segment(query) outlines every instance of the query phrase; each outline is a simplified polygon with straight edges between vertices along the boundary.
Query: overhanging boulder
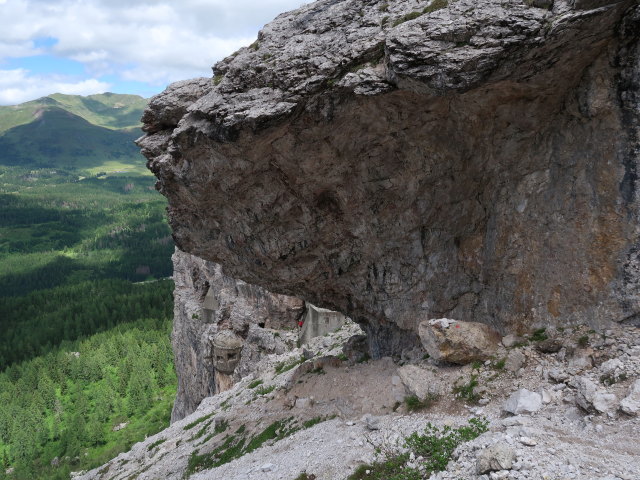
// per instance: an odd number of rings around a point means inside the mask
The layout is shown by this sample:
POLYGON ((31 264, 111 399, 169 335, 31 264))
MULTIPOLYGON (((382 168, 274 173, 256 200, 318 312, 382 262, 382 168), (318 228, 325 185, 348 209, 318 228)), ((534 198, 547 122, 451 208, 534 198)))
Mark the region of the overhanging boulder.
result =
POLYGON ((159 181, 158 188, 169 200, 169 218, 178 248, 224 267, 228 275, 347 314, 366 328, 373 356, 395 353, 417 343, 417 323, 424 318, 463 318, 487 323, 503 333, 580 320, 598 326, 610 321, 634 321, 640 313, 637 181, 640 73, 638 38, 640 10, 635 1, 553 2, 552 8, 539 8, 527 1, 459 0, 437 10, 432 2, 395 1, 322 0, 280 16, 261 31, 256 42, 214 66, 214 80, 200 79, 175 84, 152 100, 143 118, 147 135, 138 141, 159 181))

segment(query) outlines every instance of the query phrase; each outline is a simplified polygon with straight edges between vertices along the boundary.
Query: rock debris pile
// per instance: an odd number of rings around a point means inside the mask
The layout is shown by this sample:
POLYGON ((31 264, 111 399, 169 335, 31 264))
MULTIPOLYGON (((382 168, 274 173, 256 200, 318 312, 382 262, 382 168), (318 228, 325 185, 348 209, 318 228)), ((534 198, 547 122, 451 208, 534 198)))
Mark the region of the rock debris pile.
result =
POLYGON ((640 429, 638 394, 640 382, 640 328, 620 325, 598 334, 586 326, 540 330, 519 339, 503 338, 490 359, 461 365, 443 363, 430 358, 424 351, 409 358, 349 361, 342 351, 359 329, 352 322, 335 333, 314 339, 308 346, 262 357, 254 374, 234 385, 230 390, 205 399, 194 413, 173 424, 170 428, 134 446, 101 468, 76 476, 77 480, 174 479, 294 480, 304 471, 320 480, 344 480, 362 465, 370 465, 377 460, 376 447, 385 451, 398 449, 410 433, 423 431, 427 424, 456 426, 465 424, 471 418, 487 418, 489 431, 458 447, 445 470, 431 474, 430 480, 521 480, 636 480, 640 465, 640 446, 636 440, 640 429), (557 352, 545 352, 549 339, 561 346, 557 352), (422 400, 421 410, 415 410, 415 399, 422 400))

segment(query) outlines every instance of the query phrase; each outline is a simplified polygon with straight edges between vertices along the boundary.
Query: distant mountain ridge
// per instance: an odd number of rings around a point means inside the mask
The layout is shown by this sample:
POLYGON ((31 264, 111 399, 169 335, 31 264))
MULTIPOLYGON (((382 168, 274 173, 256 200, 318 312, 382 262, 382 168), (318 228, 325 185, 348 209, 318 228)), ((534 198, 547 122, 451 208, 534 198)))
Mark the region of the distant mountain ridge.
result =
POLYGON ((95 169, 107 164, 140 167, 144 161, 133 141, 141 135, 140 119, 147 102, 144 98, 134 95, 105 93, 86 97, 73 95, 55 94, 15 106, 0 107, 0 165, 33 168, 53 167, 60 168, 95 169))
POLYGON ((58 107, 78 116, 95 125, 111 129, 140 128, 140 118, 149 100, 137 95, 106 93, 87 96, 71 95, 57 93, 14 106, 0 106, 0 134, 5 131, 17 126, 31 123, 40 111, 53 107, 58 107))

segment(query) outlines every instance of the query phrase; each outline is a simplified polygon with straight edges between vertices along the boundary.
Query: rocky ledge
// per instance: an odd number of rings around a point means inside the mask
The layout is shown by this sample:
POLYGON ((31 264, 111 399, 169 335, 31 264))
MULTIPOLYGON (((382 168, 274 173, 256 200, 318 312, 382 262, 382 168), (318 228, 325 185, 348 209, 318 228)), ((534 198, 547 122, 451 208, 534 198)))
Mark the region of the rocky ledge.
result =
POLYGON ((227 275, 348 314, 366 329, 373 357, 394 354, 417 343, 417 326, 423 319, 447 317, 483 322, 503 333, 525 331, 533 326, 569 324, 580 320, 598 328, 611 321, 637 323, 640 310, 637 167, 640 149, 640 8, 634 0, 456 0, 321 0, 280 16, 261 31, 256 42, 215 65, 213 78, 176 83, 152 100, 143 117, 146 135, 138 141, 169 202, 169 217, 179 249, 223 266, 227 275))

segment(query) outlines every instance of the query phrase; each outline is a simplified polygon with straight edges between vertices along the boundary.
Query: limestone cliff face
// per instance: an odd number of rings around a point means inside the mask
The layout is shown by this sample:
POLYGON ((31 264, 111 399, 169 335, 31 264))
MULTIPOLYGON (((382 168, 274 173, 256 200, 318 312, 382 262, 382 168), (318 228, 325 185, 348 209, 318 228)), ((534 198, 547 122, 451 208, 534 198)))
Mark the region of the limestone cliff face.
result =
POLYGON ((263 289, 226 276, 221 266, 179 251, 173 255, 175 288, 174 299, 174 319, 172 339, 179 384, 178 391, 172 414, 172 422, 183 418, 194 411, 203 399, 225 389, 249 370, 248 364, 256 364, 261 354, 285 351, 284 345, 279 345, 277 337, 270 336, 267 329, 294 328, 304 309, 304 302, 295 298, 271 294, 263 289), (236 369, 237 378, 217 372, 214 367, 213 350, 213 337, 221 330, 232 330, 238 337, 250 340, 242 350, 240 361, 236 369))
POLYGON ((443 1, 322 0, 276 18, 260 32, 257 42, 214 66, 214 78, 180 82, 153 99, 143 117, 146 135, 139 141, 159 182, 159 189, 169 200, 169 216, 178 248, 198 257, 222 264, 227 275, 345 313, 366 327, 373 355, 393 353, 415 341, 416 324, 422 319, 446 317, 485 322, 503 331, 582 320, 596 325, 611 321, 635 321, 640 313, 640 266, 637 175, 640 152, 640 8, 635 1, 580 0, 562 1, 473 0, 443 1))

